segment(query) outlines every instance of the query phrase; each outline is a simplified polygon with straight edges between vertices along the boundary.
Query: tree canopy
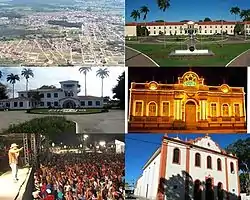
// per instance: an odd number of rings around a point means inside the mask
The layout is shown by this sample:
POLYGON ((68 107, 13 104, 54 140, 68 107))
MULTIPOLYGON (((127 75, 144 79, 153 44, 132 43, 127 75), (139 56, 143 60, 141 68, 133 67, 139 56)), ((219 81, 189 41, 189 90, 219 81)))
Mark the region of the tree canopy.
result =
POLYGON ((119 99, 120 103, 120 108, 124 109, 125 107, 125 90, 124 92, 125 84, 125 72, 123 72, 122 75, 119 76, 117 80, 118 82, 118 83, 112 90, 114 94, 113 98, 115 98, 119 99))

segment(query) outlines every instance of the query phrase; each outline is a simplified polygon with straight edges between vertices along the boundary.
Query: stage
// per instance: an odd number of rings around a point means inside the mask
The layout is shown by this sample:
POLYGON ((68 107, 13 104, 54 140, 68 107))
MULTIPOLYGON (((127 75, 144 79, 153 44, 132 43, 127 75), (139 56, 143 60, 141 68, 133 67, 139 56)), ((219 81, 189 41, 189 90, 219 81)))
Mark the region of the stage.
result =
POLYGON ((12 179, 11 171, 9 171, 4 174, 0 176, 0 200, 22 200, 23 195, 26 189, 26 186, 28 182, 31 171, 31 168, 24 168, 22 169, 18 169, 18 177, 19 179, 17 183, 14 183, 12 179))

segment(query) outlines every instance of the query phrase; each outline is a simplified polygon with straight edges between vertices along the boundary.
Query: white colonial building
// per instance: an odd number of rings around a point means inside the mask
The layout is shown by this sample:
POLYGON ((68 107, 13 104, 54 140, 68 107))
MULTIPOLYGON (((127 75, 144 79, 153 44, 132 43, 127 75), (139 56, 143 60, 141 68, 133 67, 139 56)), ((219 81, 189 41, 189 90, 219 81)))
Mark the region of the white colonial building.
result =
POLYGON ((228 154, 223 150, 208 136, 203 137, 188 141, 183 141, 178 138, 171 138, 166 135, 163 139, 161 147, 152 155, 143 168, 143 173, 137 181, 134 195, 150 199, 181 200, 236 200, 240 195, 240 186, 238 170, 238 160, 236 156, 231 154, 228 154))
POLYGON ((19 109, 42 108, 103 108, 103 98, 99 97, 91 96, 78 96, 78 93, 81 91, 80 86, 78 81, 70 80, 60 82, 61 88, 53 88, 43 87, 38 89, 26 91, 18 91, 18 98, 13 98, 2 100, 0 100, 0 108, 19 109), (38 100, 31 95, 35 94, 39 96, 38 100))
MULTIPOLYGON (((161 22, 131 23, 127 23, 125 27, 125 36, 129 37, 133 36, 137 36, 136 27, 139 26, 145 27, 145 24, 150 36, 155 36, 163 34, 168 35, 188 35, 188 29, 191 25, 193 29, 194 27, 194 35, 208 35, 221 34, 221 33, 230 35, 234 35, 234 28, 236 24, 236 22, 224 22, 217 21, 201 22, 195 22, 190 21, 186 22, 161 22)), ((243 22, 237 22, 238 23, 244 24, 244 29, 246 34, 250 36, 250 21, 247 21, 243 22)))

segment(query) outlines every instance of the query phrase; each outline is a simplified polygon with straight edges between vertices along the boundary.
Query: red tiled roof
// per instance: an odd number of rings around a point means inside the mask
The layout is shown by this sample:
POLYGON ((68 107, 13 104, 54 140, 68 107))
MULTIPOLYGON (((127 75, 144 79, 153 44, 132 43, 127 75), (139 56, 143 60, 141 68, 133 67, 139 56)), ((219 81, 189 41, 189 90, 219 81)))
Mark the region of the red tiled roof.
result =
MULTIPOLYGON (((195 22, 195 24, 202 25, 221 25, 223 22, 223 25, 234 25, 235 23, 235 21, 229 21, 231 22, 227 21, 226 22, 214 21, 210 21, 208 22, 195 22)), ((164 22, 146 22, 146 25, 149 26, 159 26, 164 25, 164 22)), ((187 24, 187 22, 165 22, 165 25, 182 25, 187 24)), ((137 23, 138 22, 133 22, 129 23, 126 23, 126 26, 134 26, 138 25, 145 26, 145 23, 141 22, 137 23)), ((236 23, 246 24, 250 24, 250 21, 240 22, 242 21, 236 23)))

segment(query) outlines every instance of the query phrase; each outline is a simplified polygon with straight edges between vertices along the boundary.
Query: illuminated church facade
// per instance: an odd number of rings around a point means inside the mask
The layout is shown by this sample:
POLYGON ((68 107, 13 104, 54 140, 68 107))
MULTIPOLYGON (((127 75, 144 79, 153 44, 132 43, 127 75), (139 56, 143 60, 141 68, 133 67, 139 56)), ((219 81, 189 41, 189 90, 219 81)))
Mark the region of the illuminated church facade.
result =
POLYGON ((187 71, 182 77, 178 77, 178 84, 164 84, 153 81, 144 83, 140 83, 132 82, 130 90, 129 111, 129 131, 143 131, 147 130, 151 132, 156 132, 160 130, 188 130, 192 131, 197 130, 229 130, 235 132, 246 132, 246 119, 245 96, 244 87, 231 87, 227 84, 223 84, 219 86, 209 86, 204 84, 204 79, 200 77, 193 71, 187 71))

